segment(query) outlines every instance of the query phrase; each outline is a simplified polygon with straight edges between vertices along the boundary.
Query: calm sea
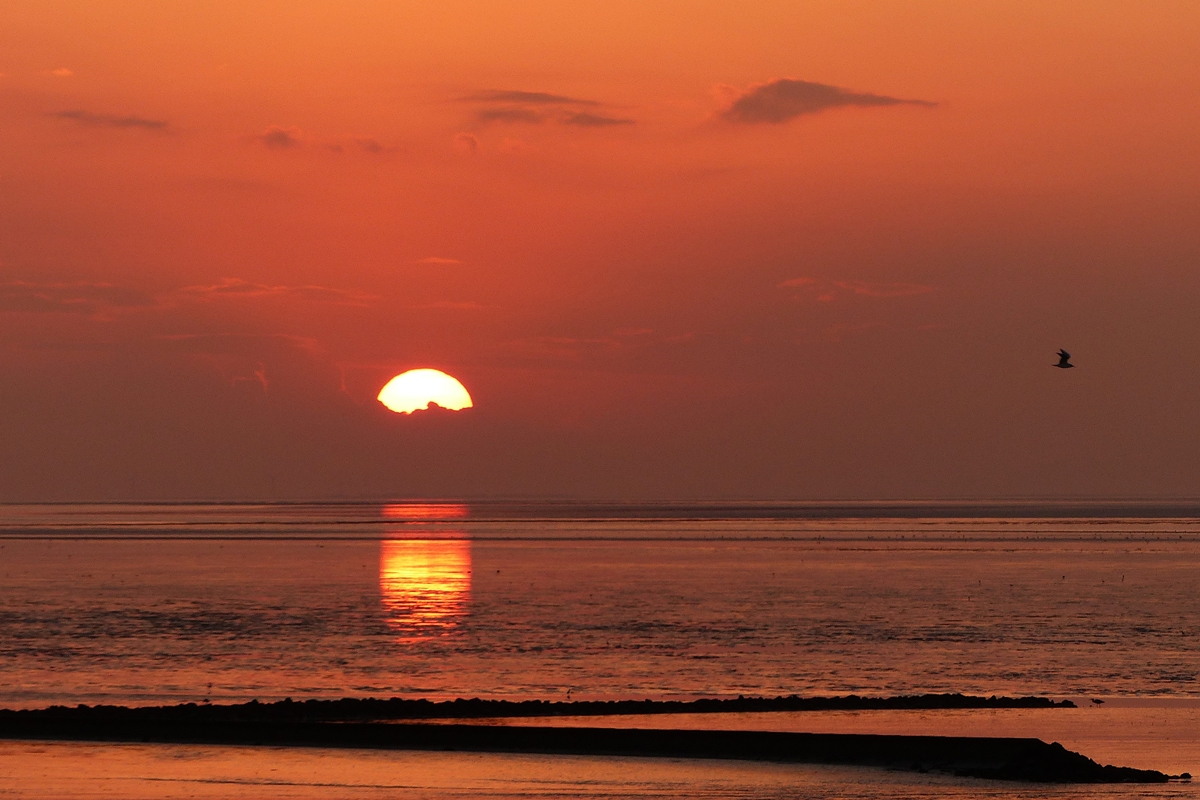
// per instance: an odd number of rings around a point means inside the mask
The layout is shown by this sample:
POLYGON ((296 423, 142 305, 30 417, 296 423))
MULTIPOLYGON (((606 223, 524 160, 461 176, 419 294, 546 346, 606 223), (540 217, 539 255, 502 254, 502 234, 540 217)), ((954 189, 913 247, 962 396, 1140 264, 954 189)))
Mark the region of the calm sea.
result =
MULTIPOLYGON (((651 724, 1034 736, 1062 742, 1102 761, 1172 771, 1200 771, 1200 521, 1190 509, 1129 506, 599 506, 427 503, 0 506, 0 707, 87 703, 141 704, 346 696, 473 697, 567 699, 726 697, 744 695, 948 692, 1071 697, 1080 709, 1014 712, 891 712, 654 719, 651 724)), ((0 745, 0 796, 254 796, 728 796, 783 797, 1088 794, 1197 796, 1191 786, 1044 790, 850 769, 574 759, 297 752, 9 743, 0 745)))

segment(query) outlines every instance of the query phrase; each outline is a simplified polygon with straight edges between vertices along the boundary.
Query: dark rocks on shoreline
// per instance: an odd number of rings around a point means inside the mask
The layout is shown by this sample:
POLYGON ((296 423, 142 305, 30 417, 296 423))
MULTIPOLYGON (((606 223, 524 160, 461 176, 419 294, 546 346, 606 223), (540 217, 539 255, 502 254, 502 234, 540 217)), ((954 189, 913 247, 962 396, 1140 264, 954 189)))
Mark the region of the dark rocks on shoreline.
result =
POLYGON ((353 699, 219 705, 186 704, 160 707, 57 706, 39 710, 0 710, 0 738, 11 739, 360 748, 589 755, 740 759, 779 762, 876 766, 990 779, 1062 783, 1161 783, 1170 778, 1161 772, 1100 765, 1084 756, 1036 739, 694 730, 427 724, 411 720, 566 716, 830 710, 1014 708, 1065 708, 1073 703, 1042 698, 977 697, 947 694, 883 698, 860 697, 707 699, 692 701, 590 701, 562 702, 461 699, 453 701, 353 699))
POLYGON ((54 709, 49 712, 6 712, 0 716, 0 738, 17 739, 261 746, 321 747, 571 755, 728 759, 797 763, 874 766, 997 780, 1056 783, 1163 783, 1170 778, 1161 772, 1100 765, 1086 757, 1038 739, 797 733, 750 731, 673 730, 367 722, 315 722, 162 718, 82 713, 77 709, 54 709))
POLYGON ((805 698, 794 695, 771 698, 740 697, 734 699, 574 701, 456 699, 452 701, 393 698, 389 699, 357 698, 259 703, 256 699, 244 704, 218 705, 188 703, 172 706, 135 707, 115 706, 56 706, 34 711, 0 710, 0 722, 14 714, 71 719, 214 721, 286 721, 336 722, 419 719, 462 719, 563 716, 594 716, 847 710, 1025 709, 1077 707, 1069 700, 1058 701, 1041 697, 982 697, 954 693, 885 697, 838 696, 805 698))

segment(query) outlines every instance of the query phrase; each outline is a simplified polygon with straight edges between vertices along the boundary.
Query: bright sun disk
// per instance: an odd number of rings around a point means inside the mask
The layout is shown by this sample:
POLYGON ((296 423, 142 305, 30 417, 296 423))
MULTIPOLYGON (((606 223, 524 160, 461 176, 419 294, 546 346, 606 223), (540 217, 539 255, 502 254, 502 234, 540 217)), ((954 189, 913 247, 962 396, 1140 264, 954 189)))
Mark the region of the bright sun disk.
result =
POLYGON ((425 368, 410 370, 394 377, 382 388, 377 399, 390 410, 397 413, 408 413, 427 408, 432 403, 446 409, 456 411, 473 406, 472 399, 463 385, 455 378, 438 370, 425 368))

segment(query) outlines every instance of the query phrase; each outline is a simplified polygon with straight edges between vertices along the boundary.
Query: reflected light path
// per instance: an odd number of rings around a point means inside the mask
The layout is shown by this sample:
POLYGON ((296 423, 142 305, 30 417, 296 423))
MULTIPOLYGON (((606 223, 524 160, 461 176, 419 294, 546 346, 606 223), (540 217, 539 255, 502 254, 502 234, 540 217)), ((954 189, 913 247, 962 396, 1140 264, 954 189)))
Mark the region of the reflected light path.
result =
POLYGON ((445 520, 463 519, 468 516, 468 508, 465 504, 455 503, 392 503, 382 506, 381 515, 387 520, 421 522, 431 522, 445 520))
POLYGON ((383 609, 387 626, 401 636, 400 641, 415 641, 449 633, 464 619, 469 610, 471 579, 471 541, 465 538, 440 539, 391 539, 382 541, 380 547, 380 587, 383 609))

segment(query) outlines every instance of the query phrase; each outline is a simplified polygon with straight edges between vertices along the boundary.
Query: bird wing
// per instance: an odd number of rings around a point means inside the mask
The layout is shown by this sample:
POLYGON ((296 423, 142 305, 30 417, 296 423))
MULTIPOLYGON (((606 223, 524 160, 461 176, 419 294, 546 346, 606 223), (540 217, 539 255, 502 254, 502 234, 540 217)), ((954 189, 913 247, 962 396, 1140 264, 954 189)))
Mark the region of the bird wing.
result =
POLYGON ((1061 348, 1058 352, 1061 361, 1065 362, 1071 358, 1071 355, 1066 351, 1061 348))

